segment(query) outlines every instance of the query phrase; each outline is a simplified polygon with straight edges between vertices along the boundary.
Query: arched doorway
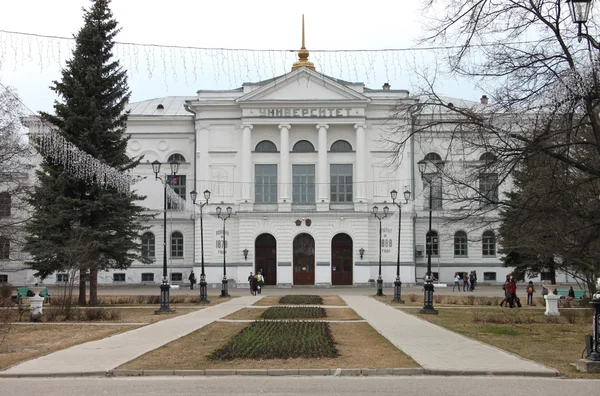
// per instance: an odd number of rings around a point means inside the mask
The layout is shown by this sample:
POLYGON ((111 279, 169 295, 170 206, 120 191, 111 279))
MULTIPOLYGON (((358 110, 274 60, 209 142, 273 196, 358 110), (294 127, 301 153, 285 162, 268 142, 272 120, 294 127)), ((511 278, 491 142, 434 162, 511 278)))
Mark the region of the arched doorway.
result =
POLYGON ((293 281, 294 285, 313 285, 315 281, 315 243, 314 239, 311 235, 304 233, 295 236, 293 243, 293 281))
POLYGON ((258 236, 255 241, 255 274, 261 269, 264 276, 266 285, 276 285, 277 281, 277 268, 276 245, 276 239, 270 234, 265 233, 258 236))
POLYGON ((331 257, 332 263, 331 267, 332 275, 332 285, 352 285, 353 281, 353 242, 351 237, 346 234, 338 234, 333 237, 331 244, 331 257))

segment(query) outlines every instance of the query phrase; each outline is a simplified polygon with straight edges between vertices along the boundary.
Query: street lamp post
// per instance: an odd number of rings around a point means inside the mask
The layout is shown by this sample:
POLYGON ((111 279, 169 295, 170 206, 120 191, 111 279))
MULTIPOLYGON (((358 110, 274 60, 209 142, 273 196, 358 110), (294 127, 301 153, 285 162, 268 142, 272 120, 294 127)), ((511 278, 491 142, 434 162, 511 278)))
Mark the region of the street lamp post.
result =
POLYGON ((578 23, 578 32, 579 40, 580 42, 583 35, 582 30, 582 26, 587 22, 591 6, 592 0, 567 0, 569 10, 573 23, 578 23))
MULTIPOLYGON (((401 202, 396 202, 397 196, 397 191, 393 189, 390 193, 394 205, 396 205, 398 209, 398 230, 397 253, 396 279, 394 283, 394 297, 392 301, 393 302, 399 303, 403 304, 405 302, 401 298, 401 289, 402 283, 400 279, 400 246, 401 238, 400 240, 401 230, 401 202)), ((410 197, 411 193, 408 189, 404 191, 405 204, 407 204, 410 197)))
MULTIPOLYGON (((211 303, 208 299, 207 292, 207 285, 205 272, 204 261, 203 238, 203 207, 208 204, 210 196, 210 191, 205 189, 204 194, 205 202, 197 205, 200 207, 200 220, 201 242, 201 272, 199 285, 200 287, 200 296, 199 303, 204 304, 211 303)), ((194 189, 190 194, 192 201, 196 205, 197 193, 194 189)))
POLYGON ((374 205, 373 210, 374 217, 379 220, 379 266, 377 284, 377 289, 376 296, 384 296, 383 291, 383 284, 381 264, 382 246, 382 225, 381 221, 386 218, 390 207, 385 206, 383 210, 383 216, 378 214, 378 207, 374 205))
POLYGON ((420 160, 418 165, 422 180, 426 181, 429 185, 429 226, 426 240, 427 256, 427 270, 425 278, 424 291, 424 306, 419 312, 425 314, 438 314, 438 311, 434 309, 433 302, 434 287, 432 282, 431 263, 431 258, 433 245, 432 236, 432 203, 433 199, 432 194, 433 181, 437 175, 439 168, 442 164, 439 162, 435 162, 435 172, 431 173, 428 179, 425 173, 427 169, 428 162, 424 160, 420 160))
POLYGON ((228 288, 228 282, 226 274, 226 257, 225 224, 227 219, 231 217, 232 210, 231 206, 226 208, 227 215, 220 216, 222 211, 221 207, 217 207, 216 210, 218 216, 223 222, 222 238, 223 240, 222 244, 223 250, 223 277, 222 284, 221 297, 229 297, 228 288))
MULTIPOLYGON (((164 174, 163 178, 158 176, 162 164, 156 159, 152 164, 152 168, 155 175, 155 180, 161 180, 164 186, 163 203, 163 275, 160 287, 160 307, 155 313, 170 313, 174 312, 170 307, 170 285, 167 276, 167 224, 166 226, 167 218, 167 187, 169 184, 169 175, 164 174)), ((172 178, 177 174, 179 167, 179 162, 175 161, 169 162, 172 178)))

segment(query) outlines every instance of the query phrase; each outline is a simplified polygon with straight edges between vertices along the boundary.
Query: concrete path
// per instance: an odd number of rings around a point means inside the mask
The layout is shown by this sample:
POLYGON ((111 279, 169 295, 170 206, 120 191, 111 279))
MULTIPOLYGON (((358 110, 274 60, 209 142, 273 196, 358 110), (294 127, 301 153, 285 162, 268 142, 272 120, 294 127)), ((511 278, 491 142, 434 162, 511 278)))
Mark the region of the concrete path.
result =
POLYGON ((90 373, 106 372, 142 355, 190 333, 257 301, 263 297, 246 296, 237 298, 194 312, 162 321, 103 339, 82 344, 21 363, 3 372, 7 374, 26 374, 35 373, 42 374, 90 373))
POLYGON ((461 372, 470 373, 515 374, 520 373, 528 375, 557 375, 557 371, 553 369, 517 356, 480 342, 463 336, 396 309, 367 296, 340 296, 345 300, 349 307, 353 309, 361 316, 374 328, 396 346, 412 358, 426 370, 433 370, 440 374, 461 372))

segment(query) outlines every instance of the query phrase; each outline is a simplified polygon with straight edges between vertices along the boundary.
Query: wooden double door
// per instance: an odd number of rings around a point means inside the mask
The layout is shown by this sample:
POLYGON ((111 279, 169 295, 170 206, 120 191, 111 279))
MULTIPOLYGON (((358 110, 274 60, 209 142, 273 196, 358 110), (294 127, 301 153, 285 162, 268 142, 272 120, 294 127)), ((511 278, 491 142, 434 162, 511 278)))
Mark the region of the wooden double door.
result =
POLYGON ((315 243, 314 239, 311 235, 304 233, 295 236, 293 243, 293 285, 313 285, 315 282, 315 243))
POLYGON ((261 269, 264 276, 266 285, 276 285, 277 281, 277 265, 276 244, 276 240, 272 234, 260 234, 255 241, 255 274, 261 269))
POLYGON ((332 285, 353 285, 353 242, 350 236, 346 234, 336 234, 332 240, 331 247, 331 273, 332 285))

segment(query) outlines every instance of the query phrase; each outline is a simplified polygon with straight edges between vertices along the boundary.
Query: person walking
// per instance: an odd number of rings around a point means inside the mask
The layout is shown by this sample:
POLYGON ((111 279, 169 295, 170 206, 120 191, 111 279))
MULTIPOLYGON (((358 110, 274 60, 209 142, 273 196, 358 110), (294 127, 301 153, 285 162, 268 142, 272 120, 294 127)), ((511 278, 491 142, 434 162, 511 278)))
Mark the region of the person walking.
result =
POLYGON ((255 295, 254 292, 253 284, 254 282, 254 277, 253 272, 250 272, 250 274, 248 278, 249 286, 251 295, 255 295))
POLYGON ((474 271, 471 271, 469 277, 470 286, 469 290, 472 291, 474 290, 475 284, 475 278, 474 271))
POLYGON ((194 284, 196 283, 196 279, 193 269, 190 274, 188 279, 190 282, 190 290, 193 290, 194 288, 194 284))
POLYGON ((534 286, 532 281, 529 281, 528 286, 526 291, 527 295, 527 305, 529 306, 533 306, 533 295, 535 292, 534 286))
POLYGON ((509 288, 508 283, 509 285, 510 279, 510 274, 505 276, 507 277, 506 278, 502 288, 504 292, 504 299, 499 303, 500 307, 504 307, 504 304, 509 304, 510 299, 509 288))
POLYGON ((456 287, 458 287, 459 292, 460 290, 460 282, 461 278, 459 274, 457 273, 454 280, 453 291, 454 292, 456 287))
POLYGON ((477 275, 476 270, 473 270, 473 274, 474 280, 472 290, 476 290, 475 289, 477 285, 477 275))
POLYGON ((463 292, 467 291, 469 284, 468 286, 469 280, 469 278, 466 272, 463 275, 463 292))
POLYGON ((262 288, 264 283, 264 279, 262 274, 262 270, 259 270, 257 276, 257 288, 258 294, 261 294, 262 288))
POLYGON ((517 287, 516 283, 515 278, 511 276, 508 286, 508 290, 510 295, 510 301, 509 299, 510 308, 514 308, 515 304, 520 307, 520 301, 516 295, 517 287))

